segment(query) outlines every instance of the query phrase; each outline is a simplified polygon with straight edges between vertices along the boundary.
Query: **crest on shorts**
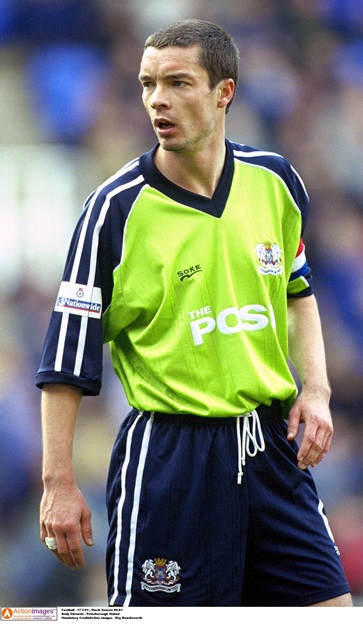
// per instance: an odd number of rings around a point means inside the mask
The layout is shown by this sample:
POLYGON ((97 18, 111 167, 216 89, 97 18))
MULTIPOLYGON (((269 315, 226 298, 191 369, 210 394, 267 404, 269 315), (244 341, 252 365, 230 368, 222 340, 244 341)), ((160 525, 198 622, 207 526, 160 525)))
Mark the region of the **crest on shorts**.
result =
POLYGON ((278 245, 278 244, 267 241, 266 242, 257 244, 255 251, 257 255, 259 263, 258 269, 261 274, 266 275, 280 275, 282 272, 282 260, 281 262, 282 251, 278 245))
POLYGON ((181 588, 180 579, 180 567, 176 561, 172 560, 168 560, 162 557, 157 557, 154 559, 147 559, 142 566, 142 572, 141 589, 149 591, 160 591, 172 593, 175 592, 179 592, 181 588))

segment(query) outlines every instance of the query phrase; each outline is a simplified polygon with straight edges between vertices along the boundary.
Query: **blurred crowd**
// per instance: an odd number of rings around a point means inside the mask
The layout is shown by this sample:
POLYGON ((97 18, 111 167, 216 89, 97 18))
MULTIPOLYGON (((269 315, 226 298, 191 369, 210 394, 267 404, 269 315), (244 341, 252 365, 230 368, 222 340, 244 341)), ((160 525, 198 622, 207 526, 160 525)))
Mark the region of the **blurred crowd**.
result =
POLYGON ((38 514, 41 489, 40 391, 33 384, 48 320, 58 287, 70 235, 85 198, 101 181, 156 142, 142 104, 137 77, 143 44, 148 34, 172 20, 194 17, 218 22, 233 35, 241 51, 241 68, 237 96, 226 121, 229 139, 284 154, 303 178, 312 202, 305 243, 320 307, 326 343, 335 430, 331 451, 314 473, 357 602, 363 598, 363 245, 363 0, 137 0, 0 0, 0 180, 1 190, 0 285, 0 601, 2 606, 60 606, 105 605, 104 551, 107 528, 104 489, 110 451, 120 423, 128 407, 110 366, 107 346, 102 396, 84 402, 80 415, 75 450, 75 464, 79 483, 93 511, 95 547, 86 551, 86 569, 73 573, 55 561, 39 540, 38 514))

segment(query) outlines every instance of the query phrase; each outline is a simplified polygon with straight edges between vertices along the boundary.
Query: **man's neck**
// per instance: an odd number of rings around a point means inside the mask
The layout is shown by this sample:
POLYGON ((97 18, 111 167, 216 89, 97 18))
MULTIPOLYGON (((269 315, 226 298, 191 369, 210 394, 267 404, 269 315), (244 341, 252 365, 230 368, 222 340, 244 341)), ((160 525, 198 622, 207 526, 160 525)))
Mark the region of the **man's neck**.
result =
POLYGON ((218 150, 206 149, 208 150, 197 153, 190 154, 177 151, 167 151, 159 147, 156 152, 154 158, 155 165, 164 176, 169 180, 180 187, 203 196, 211 198, 217 187, 222 174, 225 160, 225 140, 218 150))

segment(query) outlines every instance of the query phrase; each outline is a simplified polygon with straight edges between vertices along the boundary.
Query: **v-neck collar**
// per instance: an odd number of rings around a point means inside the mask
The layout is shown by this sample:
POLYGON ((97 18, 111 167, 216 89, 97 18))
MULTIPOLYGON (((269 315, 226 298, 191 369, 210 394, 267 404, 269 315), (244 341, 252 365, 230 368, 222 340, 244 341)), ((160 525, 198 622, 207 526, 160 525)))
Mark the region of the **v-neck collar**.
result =
POLYGON ((158 170, 154 163, 153 158, 158 145, 157 145, 150 151, 140 156, 139 161, 140 169, 148 184, 170 198, 180 203, 216 217, 221 217, 223 213, 229 194, 234 172, 234 158, 232 146, 230 142, 226 139, 226 157, 221 177, 212 198, 197 194, 180 187, 169 180, 158 170))

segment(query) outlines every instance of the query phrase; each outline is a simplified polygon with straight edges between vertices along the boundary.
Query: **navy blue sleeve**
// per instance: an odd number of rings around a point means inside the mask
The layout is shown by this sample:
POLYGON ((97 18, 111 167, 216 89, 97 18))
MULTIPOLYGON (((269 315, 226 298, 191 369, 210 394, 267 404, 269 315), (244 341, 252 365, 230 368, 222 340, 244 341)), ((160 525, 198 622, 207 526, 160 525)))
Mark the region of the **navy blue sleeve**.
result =
POLYGON ((85 395, 97 395, 100 391, 102 382, 103 348, 103 328, 102 317, 109 306, 113 295, 113 271, 120 264, 121 257, 124 227, 134 202, 143 186, 144 180, 136 160, 123 168, 97 189, 86 201, 84 210, 76 227, 70 244, 62 281, 46 335, 39 368, 36 379, 36 385, 41 388, 46 383, 62 383, 82 388, 85 395))
POLYGON ((40 365, 36 377, 36 385, 41 389, 45 383, 61 383, 82 388, 84 395, 99 395, 102 383, 103 349, 102 312, 109 305, 112 293, 112 275, 116 257, 114 248, 110 242, 112 235, 109 228, 111 216, 102 217, 102 209, 105 199, 100 195, 87 206, 79 220, 71 241, 61 284, 54 309, 51 316, 42 352, 40 365))

